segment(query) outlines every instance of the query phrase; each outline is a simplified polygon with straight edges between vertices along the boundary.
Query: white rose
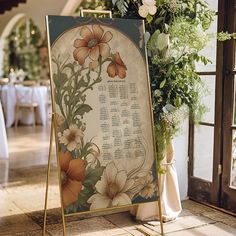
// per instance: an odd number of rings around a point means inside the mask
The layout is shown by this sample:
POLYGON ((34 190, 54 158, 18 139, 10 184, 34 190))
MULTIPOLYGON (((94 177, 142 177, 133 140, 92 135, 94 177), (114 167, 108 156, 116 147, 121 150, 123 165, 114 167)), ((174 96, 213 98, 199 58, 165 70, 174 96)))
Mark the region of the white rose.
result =
POLYGON ((155 6, 149 6, 149 13, 150 15, 154 15, 157 11, 157 7, 155 6))
POLYGON ((146 18, 149 12, 149 10, 147 6, 146 5, 142 5, 139 7, 139 11, 138 12, 141 17, 146 18))
POLYGON ((142 2, 144 5, 153 6, 157 3, 156 2, 155 0, 142 0, 142 2))
POLYGON ((163 49, 168 47, 169 43, 169 34, 161 33, 157 36, 157 47, 159 50, 163 50, 163 49))

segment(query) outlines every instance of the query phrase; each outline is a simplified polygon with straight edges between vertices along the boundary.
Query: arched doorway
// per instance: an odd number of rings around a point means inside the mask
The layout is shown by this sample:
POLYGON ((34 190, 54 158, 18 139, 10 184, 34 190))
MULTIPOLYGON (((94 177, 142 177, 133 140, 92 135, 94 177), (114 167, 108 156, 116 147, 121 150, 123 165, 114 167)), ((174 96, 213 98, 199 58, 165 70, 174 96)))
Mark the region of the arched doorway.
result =
POLYGON ((18 14, 12 18, 6 26, 1 36, 3 47, 4 54, 3 61, 3 74, 7 77, 11 68, 18 70, 20 69, 24 71, 27 79, 38 79, 39 74, 40 70, 40 57, 38 51, 38 47, 42 44, 42 39, 41 34, 38 28, 31 19, 24 14, 18 14))

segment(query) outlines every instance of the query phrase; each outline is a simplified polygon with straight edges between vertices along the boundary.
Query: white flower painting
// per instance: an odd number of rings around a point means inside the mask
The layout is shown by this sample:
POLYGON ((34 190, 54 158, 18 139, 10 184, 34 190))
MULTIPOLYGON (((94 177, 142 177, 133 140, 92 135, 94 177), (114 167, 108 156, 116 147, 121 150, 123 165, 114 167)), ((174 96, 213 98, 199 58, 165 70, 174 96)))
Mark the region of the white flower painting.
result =
POLYGON ((77 127, 78 126, 73 124, 69 126, 69 129, 64 130, 62 135, 59 139, 60 143, 64 144, 67 147, 68 151, 72 151, 81 147, 81 139, 82 139, 84 135, 82 130, 77 127))
POLYGON ((106 166, 106 168, 103 173, 101 180, 97 182, 95 186, 97 193, 93 195, 88 199, 88 203, 90 203, 91 204, 90 209, 92 210, 101 208, 105 208, 115 206, 127 205, 131 204, 131 200, 127 193, 134 183, 135 182, 131 179, 127 179, 127 174, 124 170, 118 171, 117 167, 115 165, 113 161, 106 166))

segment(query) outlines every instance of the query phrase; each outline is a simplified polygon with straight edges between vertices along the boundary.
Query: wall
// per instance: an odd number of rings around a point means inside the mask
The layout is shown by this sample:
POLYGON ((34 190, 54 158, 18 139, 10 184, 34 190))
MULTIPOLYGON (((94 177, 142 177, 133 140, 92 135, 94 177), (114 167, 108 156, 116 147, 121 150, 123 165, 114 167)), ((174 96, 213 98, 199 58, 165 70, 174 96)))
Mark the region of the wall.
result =
POLYGON ((41 30, 42 34, 45 34, 46 29, 45 28, 45 16, 48 15, 60 15, 64 7, 67 2, 67 0, 27 0, 27 2, 25 5, 24 3, 20 4, 17 8, 14 8, 10 11, 6 11, 5 14, 1 14, 0 17, 0 36, 5 27, 12 17, 14 17, 16 14, 23 13, 31 18, 32 18, 35 23, 39 28, 41 30))
POLYGON ((188 119, 185 119, 181 125, 181 129, 178 136, 174 138, 175 160, 176 160, 175 166, 177 171, 177 172, 179 184, 180 196, 182 200, 187 198, 188 178, 188 131, 189 123, 188 119))

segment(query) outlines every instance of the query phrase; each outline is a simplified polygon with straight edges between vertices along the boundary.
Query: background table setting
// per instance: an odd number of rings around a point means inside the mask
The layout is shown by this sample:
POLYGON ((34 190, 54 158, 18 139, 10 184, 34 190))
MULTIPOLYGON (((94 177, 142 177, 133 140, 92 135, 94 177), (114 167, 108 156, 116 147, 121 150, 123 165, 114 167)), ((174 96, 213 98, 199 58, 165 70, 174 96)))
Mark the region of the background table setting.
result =
MULTIPOLYGON (((1 99, 3 108, 5 115, 5 119, 6 127, 10 127, 14 124, 16 116, 15 108, 17 103, 26 104, 36 104, 37 107, 36 112, 36 123, 39 124, 46 125, 48 118, 49 90, 47 86, 25 86, 22 84, 10 84, 2 86, 1 91, 1 99)), ((32 112, 28 109, 20 109, 19 119, 21 124, 29 125, 33 123, 33 116, 32 112)))

